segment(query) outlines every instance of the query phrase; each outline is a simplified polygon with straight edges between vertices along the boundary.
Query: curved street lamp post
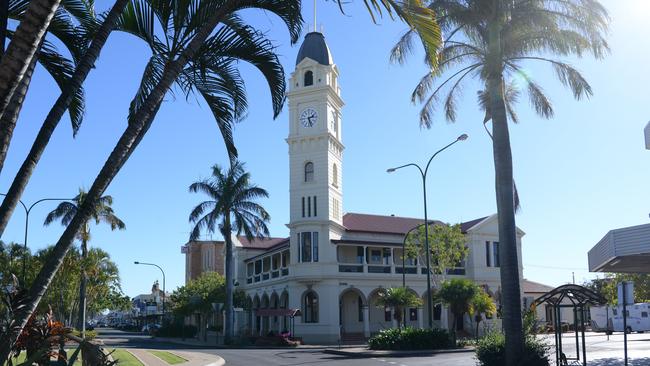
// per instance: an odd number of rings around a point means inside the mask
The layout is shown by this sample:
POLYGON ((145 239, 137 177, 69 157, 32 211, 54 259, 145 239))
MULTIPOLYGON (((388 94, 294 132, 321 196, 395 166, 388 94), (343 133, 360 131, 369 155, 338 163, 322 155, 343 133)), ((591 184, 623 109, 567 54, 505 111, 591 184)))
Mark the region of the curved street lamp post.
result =
MULTIPOLYGON (((433 154, 428 161, 424 170, 417 164, 411 163, 393 168, 387 169, 388 174, 400 169, 411 166, 417 168, 421 175, 422 180, 424 213, 425 241, 425 253, 427 273, 427 301, 428 323, 429 328, 433 329, 433 307, 431 289, 430 253, 428 233, 428 222, 426 187, 426 178, 431 162, 438 154, 460 141, 464 141, 468 138, 468 134, 462 134, 455 140, 433 154)), ((403 273, 403 283, 405 283, 405 277, 403 273)))
POLYGON ((162 307, 162 319, 164 322, 165 312, 165 299, 166 295, 165 282, 165 274, 163 269, 158 265, 152 263, 148 263, 144 262, 134 261, 134 264, 139 265, 145 265, 154 266, 158 268, 161 272, 163 277, 163 286, 162 307))
MULTIPOLYGON (((26 276, 26 269, 27 247, 28 236, 29 216, 32 209, 38 204, 42 202, 49 201, 69 201, 72 199, 64 198, 44 198, 38 200, 33 203, 28 207, 22 200, 18 200, 25 212, 24 242, 23 244, 24 248, 22 268, 22 276, 23 286, 25 286, 26 276)), ((0 195, 6 197, 7 195, 1 192, 0 195)))

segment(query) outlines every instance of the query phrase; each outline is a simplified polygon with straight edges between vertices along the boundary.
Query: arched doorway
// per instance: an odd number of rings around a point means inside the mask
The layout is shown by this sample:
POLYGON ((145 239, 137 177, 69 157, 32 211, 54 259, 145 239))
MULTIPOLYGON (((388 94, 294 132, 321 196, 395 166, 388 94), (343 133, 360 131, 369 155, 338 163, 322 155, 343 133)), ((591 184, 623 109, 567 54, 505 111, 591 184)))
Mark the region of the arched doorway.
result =
POLYGON ((259 335, 261 331, 261 318, 258 314, 258 310, 260 309, 260 299, 258 295, 256 295, 253 299, 252 307, 253 311, 253 317, 254 321, 253 330, 254 333, 259 335))
MULTIPOLYGON (((286 309, 288 308, 289 300, 289 296, 287 290, 283 291, 280 297, 280 308, 282 309, 286 309)), ((282 317, 281 326, 281 333, 285 333, 289 331, 289 317, 285 315, 285 316, 282 317)))
MULTIPOLYGON (((280 326, 279 317, 276 315, 272 315, 270 321, 270 330, 274 332, 275 333, 279 333, 280 331, 280 326)), ((270 309, 278 310, 279 306, 279 297, 276 292, 273 292, 270 298, 270 309)))
MULTIPOLYGON (((269 331, 269 316, 262 316, 261 319, 261 333, 262 335, 266 335, 269 331)), ((266 293, 262 296, 260 308, 263 309, 269 309, 269 298, 267 294, 266 293)))
POLYGON ((379 298, 378 293, 382 288, 378 288, 373 290, 368 297, 369 311, 369 326, 370 336, 384 329, 393 328, 394 326, 393 320, 392 309, 376 305, 379 298))
POLYGON ((341 341, 345 343, 350 343, 363 342, 365 338, 365 326, 368 304, 362 292, 355 288, 347 288, 340 293, 339 300, 339 323, 340 327, 341 341))

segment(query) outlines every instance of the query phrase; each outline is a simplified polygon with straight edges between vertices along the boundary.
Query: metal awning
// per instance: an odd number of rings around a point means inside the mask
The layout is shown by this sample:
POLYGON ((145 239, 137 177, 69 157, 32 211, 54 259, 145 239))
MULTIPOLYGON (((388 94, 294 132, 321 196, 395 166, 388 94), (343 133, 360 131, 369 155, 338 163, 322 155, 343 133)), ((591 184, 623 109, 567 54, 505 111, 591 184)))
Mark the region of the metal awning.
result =
POLYGON ((611 230, 588 252, 589 271, 594 272, 635 273, 650 273, 650 224, 644 224, 635 226, 611 230))

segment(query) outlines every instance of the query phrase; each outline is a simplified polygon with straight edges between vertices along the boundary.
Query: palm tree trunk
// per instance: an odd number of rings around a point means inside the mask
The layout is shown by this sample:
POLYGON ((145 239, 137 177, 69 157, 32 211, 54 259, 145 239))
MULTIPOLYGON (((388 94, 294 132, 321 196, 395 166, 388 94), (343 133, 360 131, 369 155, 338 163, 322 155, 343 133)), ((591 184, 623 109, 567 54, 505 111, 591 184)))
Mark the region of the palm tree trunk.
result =
POLYGON ((500 27, 491 24, 490 29, 491 54, 490 67, 488 74, 488 84, 493 124, 493 150, 495 169, 495 176, 500 256, 500 271, 502 294, 503 316, 503 328, 505 332, 506 366, 515 366, 523 352, 523 332, 522 321, 519 265, 516 238, 515 209, 512 159, 503 89, 500 27))
POLYGON ((231 13, 236 6, 241 7, 244 1, 232 1, 219 8, 205 23, 204 27, 199 30, 183 52, 174 60, 167 63, 164 70, 160 81, 153 89, 141 107, 129 120, 129 124, 111 153, 87 194, 82 205, 58 241, 28 292, 24 307, 16 313, 13 327, 0 338, 0 360, 7 358, 12 347, 28 320, 35 310, 61 264, 72 244, 76 234, 84 223, 90 219, 92 209, 118 172, 128 159, 150 127, 166 93, 170 88, 186 64, 200 48, 214 29, 226 15, 231 13))
MULTIPOLYGON (((86 318, 86 295, 87 277, 87 273, 85 267, 85 261, 87 258, 88 251, 87 250, 87 240, 85 236, 81 244, 81 273, 79 293, 79 308, 78 327, 81 331, 81 338, 85 340, 86 318)), ((88 224, 87 222, 84 226, 85 235, 87 235, 88 224)))
POLYGON ((233 245, 231 237, 231 229, 229 213, 227 213, 224 219, 224 225, 222 230, 222 234, 226 245, 225 264, 226 299, 225 304, 225 325, 224 323, 225 336, 224 343, 229 344, 234 336, 234 328, 233 330, 234 322, 233 310, 234 288, 234 277, 233 254, 233 245))
POLYGON ((16 125, 20 111, 21 111, 25 97, 27 93, 35 67, 37 59, 34 56, 23 78, 21 79, 18 87, 12 96, 10 104, 7 108, 6 112, 0 118, 0 173, 2 172, 3 166, 7 155, 14 129, 16 125))
POLYGON ((18 86, 20 81, 24 76, 32 60, 35 56, 41 41, 44 37, 50 22, 61 0, 30 0, 28 8, 15 32, 13 37, 0 61, 0 116, 4 114, 14 92, 18 86))
MULTIPOLYGON (((0 236, 2 236, 11 216, 23 193, 29 180, 45 149, 54 131, 68 107, 73 97, 85 80, 99 56, 101 51, 129 0, 117 0, 95 35, 88 49, 79 62, 70 81, 49 112, 27 156, 14 179, 0 208, 0 236)), ((10 135, 5 135, 4 131, 0 130, 2 138, 0 142, 0 153, 5 152, 9 145, 10 135)), ((0 172, 4 161, 4 155, 0 155, 0 172)))

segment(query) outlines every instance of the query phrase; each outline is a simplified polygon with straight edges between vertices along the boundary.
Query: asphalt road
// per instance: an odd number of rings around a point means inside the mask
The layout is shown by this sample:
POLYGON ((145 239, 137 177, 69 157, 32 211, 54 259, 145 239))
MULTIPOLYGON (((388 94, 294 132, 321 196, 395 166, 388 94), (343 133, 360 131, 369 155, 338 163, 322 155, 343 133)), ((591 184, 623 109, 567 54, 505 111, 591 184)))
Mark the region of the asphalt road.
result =
POLYGON ((108 348, 170 349, 185 351, 199 350, 203 353, 216 354, 225 359, 227 366, 289 366, 306 365, 349 366, 422 366, 426 365, 465 366, 474 366, 473 353, 445 354, 425 357, 375 358, 352 358, 327 354, 318 349, 221 349, 193 347, 166 342, 139 333, 125 332, 109 328, 99 328, 99 337, 108 348))

